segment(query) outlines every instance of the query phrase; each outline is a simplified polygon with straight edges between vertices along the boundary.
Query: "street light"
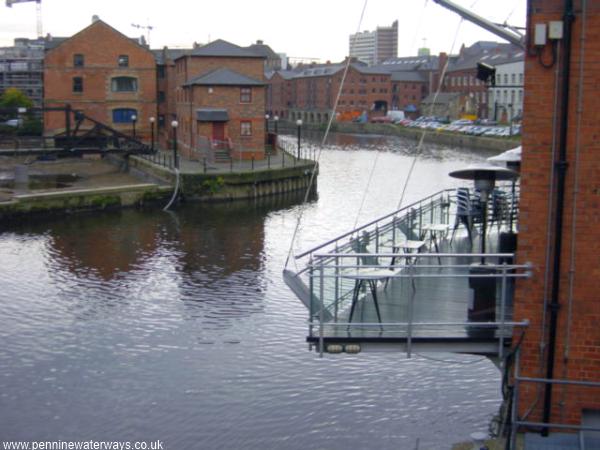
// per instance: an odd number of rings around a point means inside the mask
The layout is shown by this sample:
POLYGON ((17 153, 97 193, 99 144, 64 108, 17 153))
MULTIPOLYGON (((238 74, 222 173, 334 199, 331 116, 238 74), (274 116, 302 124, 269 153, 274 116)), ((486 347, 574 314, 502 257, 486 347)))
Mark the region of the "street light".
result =
POLYGON ((275 127, 275 133, 277 136, 278 132, 278 124, 279 116, 275 115, 274 117, 275 127))
POLYGON ((173 149, 174 167, 178 169, 179 167, 179 163, 177 149, 177 130, 178 124, 177 120, 172 120, 171 125, 173 129, 173 149))
POLYGON ((137 119, 137 117, 134 113, 133 115, 131 115, 132 126, 133 132, 133 137, 135 140, 136 136, 136 132, 135 127, 137 119))
POLYGON ((154 151, 154 127, 155 119, 154 117, 150 117, 149 119, 151 128, 151 150, 154 151))
POLYGON ((269 132, 269 120, 270 118, 269 114, 265 114, 265 128, 267 135, 269 132))
POLYGON ((302 121, 303 120, 299 119, 296 121, 297 129, 297 159, 300 159, 300 153, 301 135, 301 131, 302 121))

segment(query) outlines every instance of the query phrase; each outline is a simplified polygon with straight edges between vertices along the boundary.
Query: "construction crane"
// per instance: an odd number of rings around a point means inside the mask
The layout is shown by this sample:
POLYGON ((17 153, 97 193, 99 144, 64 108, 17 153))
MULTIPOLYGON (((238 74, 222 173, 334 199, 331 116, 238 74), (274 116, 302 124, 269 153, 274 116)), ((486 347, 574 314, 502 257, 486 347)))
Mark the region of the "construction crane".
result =
POLYGON ((150 25, 146 25, 146 26, 132 23, 131 26, 138 29, 145 29, 147 34, 147 45, 150 46, 150 31, 153 30, 154 27, 150 25))
POLYGON ((39 38, 43 37, 43 26, 42 19, 41 4, 41 0, 6 0, 6 6, 11 8, 13 4, 31 2, 35 2, 36 4, 37 31, 37 35, 39 38))

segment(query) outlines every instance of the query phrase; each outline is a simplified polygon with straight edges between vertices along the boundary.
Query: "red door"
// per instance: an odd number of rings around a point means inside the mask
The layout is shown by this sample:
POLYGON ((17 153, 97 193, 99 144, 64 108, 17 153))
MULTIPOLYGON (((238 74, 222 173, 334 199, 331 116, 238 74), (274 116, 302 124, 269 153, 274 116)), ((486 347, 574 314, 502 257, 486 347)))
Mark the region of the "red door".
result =
POLYGON ((225 141, 225 123, 223 122, 212 122, 212 139, 217 141, 221 141, 221 142, 225 141))

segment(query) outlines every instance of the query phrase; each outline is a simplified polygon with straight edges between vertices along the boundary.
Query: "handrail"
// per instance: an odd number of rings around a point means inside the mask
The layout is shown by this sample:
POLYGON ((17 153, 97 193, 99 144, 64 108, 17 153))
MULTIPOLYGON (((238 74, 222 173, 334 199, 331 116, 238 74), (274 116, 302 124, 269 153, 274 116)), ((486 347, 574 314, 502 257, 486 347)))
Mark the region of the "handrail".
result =
POLYGON ((444 189, 413 203, 393 212, 372 221, 343 234, 296 256, 295 259, 299 259, 318 250, 355 233, 384 220, 394 216, 410 208, 427 201, 446 192, 453 192, 455 189, 444 189))

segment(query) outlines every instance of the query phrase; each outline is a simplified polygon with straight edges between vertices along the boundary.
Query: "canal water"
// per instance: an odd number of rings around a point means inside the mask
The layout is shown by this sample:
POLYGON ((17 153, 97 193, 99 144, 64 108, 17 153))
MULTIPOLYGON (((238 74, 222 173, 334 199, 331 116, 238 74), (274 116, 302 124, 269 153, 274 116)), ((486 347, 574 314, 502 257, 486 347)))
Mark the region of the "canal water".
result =
MULTIPOLYGON (((499 373, 489 361, 473 356, 438 354, 408 358, 403 354, 368 354, 328 356, 322 359, 306 349, 307 311, 283 284, 281 273, 299 211, 305 210, 294 249, 302 250, 395 209, 415 150, 414 143, 391 137, 335 135, 322 153, 317 197, 302 207, 299 196, 209 206, 184 205, 172 212, 131 210, 30 220, 4 229, 0 234, 0 440, 85 440, 114 441, 161 440, 166 449, 413 449, 419 438, 421 449, 443 449, 477 431, 485 430, 500 404, 499 373), (356 217, 365 192, 363 209, 356 217)), ((446 173, 491 155, 427 145, 415 168, 406 197, 407 202, 456 184, 446 173)))

